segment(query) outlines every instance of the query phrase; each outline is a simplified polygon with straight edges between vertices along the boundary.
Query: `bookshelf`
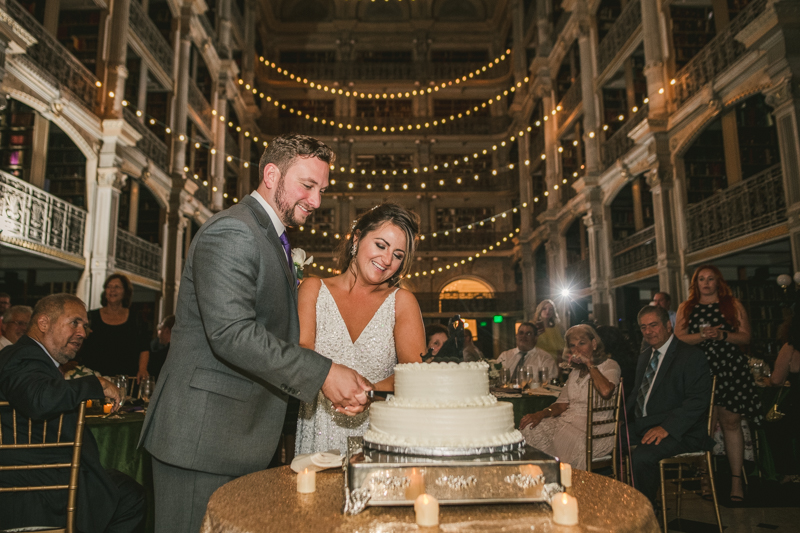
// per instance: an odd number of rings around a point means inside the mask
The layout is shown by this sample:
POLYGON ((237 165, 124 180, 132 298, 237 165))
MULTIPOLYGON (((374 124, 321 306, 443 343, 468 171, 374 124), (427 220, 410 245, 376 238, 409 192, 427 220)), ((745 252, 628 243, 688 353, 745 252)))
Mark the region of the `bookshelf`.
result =
POLYGON ((613 26, 621 13, 622 7, 620 0, 602 0, 597 11, 596 16, 598 39, 598 43, 601 42, 613 26))
POLYGON ((606 140, 610 138, 624 123, 624 118, 629 117, 629 111, 627 108, 627 99, 626 90, 624 86, 624 80, 619 80, 622 81, 622 86, 618 87, 619 83, 613 83, 607 86, 602 89, 603 106, 603 126, 608 125, 608 129, 604 131, 606 140), (622 121, 619 120, 619 115, 624 117, 622 121))
POLYGON ((697 203, 709 197, 718 191, 727 188, 727 182, 721 121, 717 119, 711 123, 707 129, 700 134, 694 143, 687 151, 684 157, 685 173, 687 188, 687 200, 689 204, 697 203))
POLYGON ((168 144, 168 139, 165 130, 164 124, 168 123, 169 112, 169 93, 162 91, 148 91, 146 103, 146 115, 153 117, 157 122, 152 125, 148 119, 144 122, 150 130, 160 139, 168 144))
POLYGON ((749 347, 749 354, 754 357, 772 359, 776 357, 782 344, 778 339, 778 330, 784 319, 783 311, 786 301, 786 296, 780 286, 773 280, 756 281, 752 279, 739 281, 730 281, 729 285, 734 296, 741 302, 747 313, 751 329, 751 341, 749 347))
POLYGON ((80 208, 86 209, 86 158, 70 138, 56 124, 51 122, 50 126, 45 177, 45 190, 80 208))
POLYGON ((451 229, 471 224, 489 217, 493 214, 493 207, 472 207, 470 208, 436 208, 436 230, 442 230, 451 229))
POLYGON ((61 9, 59 15, 59 23, 57 33, 57 39, 91 72, 96 72, 97 66, 99 25, 101 21, 101 12, 97 10, 77 10, 61 9))
POLYGON ((739 104, 736 108, 736 118, 741 162, 742 178, 746 179, 772 166, 780 161, 779 147, 776 127, 771 112, 771 108, 766 104, 764 95, 758 94, 739 104))
POLYGON ((5 171, 25 181, 30 181, 31 158, 32 158, 35 111, 31 108, 17 100, 9 98, 7 107, 4 112, 0 113, 0 169, 5 171))
POLYGON ((670 13, 674 55, 674 72, 678 71, 692 59, 716 34, 712 6, 677 6, 673 4, 670 8, 670 13))

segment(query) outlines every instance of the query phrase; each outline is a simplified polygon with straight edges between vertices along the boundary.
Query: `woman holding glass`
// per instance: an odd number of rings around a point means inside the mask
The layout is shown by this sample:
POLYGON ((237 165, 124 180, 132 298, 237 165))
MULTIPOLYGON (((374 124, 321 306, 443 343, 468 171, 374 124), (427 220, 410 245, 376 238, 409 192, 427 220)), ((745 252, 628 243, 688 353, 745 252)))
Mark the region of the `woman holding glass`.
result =
MULTIPOLYGON (((587 325, 576 325, 569 329, 565 336, 566 343, 565 358, 573 368, 560 395, 554 404, 544 410, 523 416, 520 425, 520 429, 528 444, 548 454, 556 456, 576 469, 586 469, 586 430, 588 387, 592 385, 602 398, 608 399, 612 397, 620 378, 620 366, 606 354, 602 341, 594 329, 587 325)), ((603 438, 593 442, 593 457, 601 457, 608 454, 614 446, 613 438, 603 438)), ((597 414, 596 420, 613 419, 613 411, 597 414)))
POLYGON ((733 503, 743 502, 744 494, 741 476, 744 452, 744 439, 741 424, 743 416, 758 424, 762 421, 761 408, 754 389, 754 382, 749 370, 747 356, 741 351, 740 346, 749 343, 751 336, 749 322, 742 304, 734 297, 718 268, 712 265, 704 265, 697 268, 692 277, 688 300, 682 303, 677 313, 675 335, 682 341, 699 347, 705 352, 713 375, 717 376, 712 427, 719 421, 723 431, 723 436, 732 476, 730 499, 733 503))

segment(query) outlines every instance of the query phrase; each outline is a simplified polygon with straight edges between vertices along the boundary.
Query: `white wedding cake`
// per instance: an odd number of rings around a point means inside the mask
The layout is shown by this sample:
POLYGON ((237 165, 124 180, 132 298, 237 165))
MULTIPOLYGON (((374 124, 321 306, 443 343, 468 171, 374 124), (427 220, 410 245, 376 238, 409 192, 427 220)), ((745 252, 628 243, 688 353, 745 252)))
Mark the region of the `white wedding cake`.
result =
POLYGON ((370 408, 370 425, 364 436, 365 442, 399 447, 436 448, 467 448, 490 447, 520 443, 523 439, 521 433, 515 429, 512 404, 505 402, 499 402, 489 392, 488 365, 482 361, 462 363, 400 364, 395 367, 395 395, 385 402, 374 402, 370 408))

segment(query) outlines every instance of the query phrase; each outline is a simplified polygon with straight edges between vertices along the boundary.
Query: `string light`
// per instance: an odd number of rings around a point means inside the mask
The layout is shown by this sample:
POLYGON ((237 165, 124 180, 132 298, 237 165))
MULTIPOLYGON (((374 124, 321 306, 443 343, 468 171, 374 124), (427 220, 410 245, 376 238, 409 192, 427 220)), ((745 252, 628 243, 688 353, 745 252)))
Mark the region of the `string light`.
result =
MULTIPOLYGON (((385 93, 366 91, 361 91, 354 89, 344 89, 309 80, 291 72, 273 62, 267 61, 263 56, 259 57, 259 61, 269 68, 289 79, 313 89, 351 98, 362 99, 376 99, 407 98, 433 92, 435 87, 445 88, 460 84, 489 71, 495 66, 506 60, 512 51, 508 48, 505 53, 475 70, 447 82, 431 82, 431 86, 425 89, 415 89, 411 91, 400 91, 396 93, 385 93)), ((247 91, 258 91, 251 85, 240 78, 239 85, 244 85, 247 91)))
POLYGON ((467 264, 470 262, 499 248, 505 243, 512 242, 513 237, 521 231, 517 226, 513 232, 509 232, 508 235, 503 237, 499 240, 478 252, 471 253, 466 259, 457 260, 452 263, 447 263, 442 266, 429 269, 420 270, 406 277, 422 277, 433 276, 467 264))
MULTIPOLYGON (((469 117, 489 105, 500 102, 502 98, 507 97, 510 93, 514 93, 518 87, 522 87, 522 82, 518 82, 501 93, 460 113, 422 123, 413 123, 414 117, 410 118, 407 125, 392 126, 364 125, 351 123, 327 118, 323 118, 289 107, 285 103, 261 92, 257 96, 283 110, 288 110, 292 114, 310 121, 335 128, 367 133, 390 133, 426 130, 451 122, 469 117)), ((240 79, 238 84, 245 85, 244 80, 240 79)), ((255 96, 258 90, 253 88, 252 91, 255 96)))

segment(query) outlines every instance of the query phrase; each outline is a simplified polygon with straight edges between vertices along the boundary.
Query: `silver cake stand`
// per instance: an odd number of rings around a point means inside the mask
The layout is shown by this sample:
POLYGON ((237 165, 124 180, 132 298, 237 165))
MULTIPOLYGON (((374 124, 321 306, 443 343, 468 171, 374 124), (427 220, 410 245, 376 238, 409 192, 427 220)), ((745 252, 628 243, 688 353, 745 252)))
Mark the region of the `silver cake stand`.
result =
POLYGON ((361 437, 350 437, 348 441, 348 449, 344 468, 345 514, 357 514, 368 506, 411 506, 423 487, 425 492, 437 498, 442 505, 499 503, 549 502, 553 495, 564 490, 560 483, 559 460, 522 443, 495 447, 465 448, 460 451, 442 449, 387 446, 364 442, 361 437))

